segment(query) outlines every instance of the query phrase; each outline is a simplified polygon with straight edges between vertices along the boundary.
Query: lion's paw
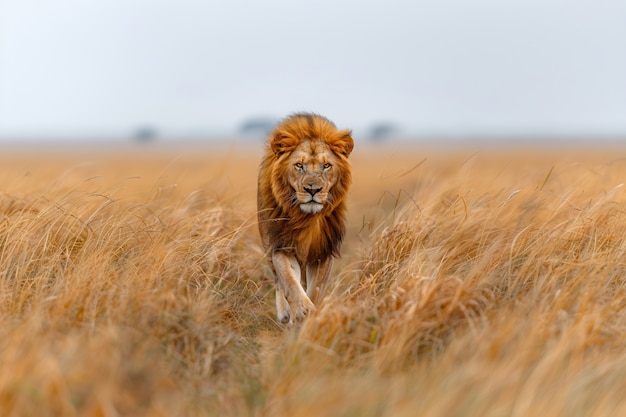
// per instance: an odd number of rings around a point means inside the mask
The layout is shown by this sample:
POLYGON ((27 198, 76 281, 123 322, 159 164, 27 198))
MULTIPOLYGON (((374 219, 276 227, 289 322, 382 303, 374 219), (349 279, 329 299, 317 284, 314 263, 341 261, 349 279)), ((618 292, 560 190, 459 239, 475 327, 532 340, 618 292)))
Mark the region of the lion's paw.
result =
POLYGON ((285 324, 289 323, 291 320, 291 311, 289 305, 288 305, 283 309, 277 312, 277 319, 280 323, 285 324))
POLYGON ((297 304, 295 317, 296 321, 302 321, 308 315, 315 310, 315 307, 311 300, 307 297, 303 297, 300 303, 297 304))

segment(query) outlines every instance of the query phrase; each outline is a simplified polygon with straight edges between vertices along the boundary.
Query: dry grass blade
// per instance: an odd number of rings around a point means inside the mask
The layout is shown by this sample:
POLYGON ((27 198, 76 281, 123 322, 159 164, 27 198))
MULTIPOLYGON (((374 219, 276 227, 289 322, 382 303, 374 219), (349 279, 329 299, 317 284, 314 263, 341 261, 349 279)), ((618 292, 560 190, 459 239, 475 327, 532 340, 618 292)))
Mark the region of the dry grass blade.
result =
POLYGON ((255 183, 258 155, 230 153, 227 159, 206 151, 186 154, 72 155, 40 158, 35 155, 2 156, 0 167, 0 382, 0 411, 6 416, 209 416, 213 415, 384 416, 612 416, 626 413, 626 358, 622 344, 626 336, 626 218, 623 164, 605 163, 616 158, 613 154, 475 154, 407 153, 388 162, 399 175, 383 176, 373 167, 386 166, 381 149, 372 154, 357 150, 352 157, 355 174, 348 234, 332 285, 317 309, 300 327, 287 328, 275 322, 271 278, 255 228, 255 183))

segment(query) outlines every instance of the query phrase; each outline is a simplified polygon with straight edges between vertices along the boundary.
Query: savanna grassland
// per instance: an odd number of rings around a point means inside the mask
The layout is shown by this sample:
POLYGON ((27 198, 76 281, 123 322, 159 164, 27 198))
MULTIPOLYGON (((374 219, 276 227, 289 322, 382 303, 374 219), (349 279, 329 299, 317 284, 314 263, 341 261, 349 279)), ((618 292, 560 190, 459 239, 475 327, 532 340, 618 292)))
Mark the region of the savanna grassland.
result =
POLYGON ((31 151, 3 149, 0 155, 0 416, 568 416, 626 416, 626 149, 608 152, 584 149, 564 151, 507 149, 365 148, 357 143, 352 158, 354 182, 349 201, 349 225, 342 257, 335 263, 334 280, 322 304, 301 326, 287 327, 276 322, 271 274, 260 247, 255 214, 256 174, 262 146, 178 149, 141 148, 31 151))

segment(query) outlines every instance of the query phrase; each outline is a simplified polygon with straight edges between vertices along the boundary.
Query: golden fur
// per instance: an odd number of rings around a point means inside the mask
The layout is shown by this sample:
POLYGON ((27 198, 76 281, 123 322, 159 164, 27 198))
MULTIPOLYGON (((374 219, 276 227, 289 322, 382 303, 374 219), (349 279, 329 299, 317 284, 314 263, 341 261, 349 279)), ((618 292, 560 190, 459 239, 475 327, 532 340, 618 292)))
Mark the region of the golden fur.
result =
POLYGON ((332 122, 319 115, 303 113, 293 115, 281 122, 270 135, 267 148, 260 167, 258 181, 258 218, 260 235, 276 276, 276 299, 278 320, 284 323, 302 319, 311 310, 324 287, 332 266, 333 257, 337 257, 345 231, 346 194, 351 183, 351 169, 348 159, 354 145, 350 130, 338 130, 332 122))

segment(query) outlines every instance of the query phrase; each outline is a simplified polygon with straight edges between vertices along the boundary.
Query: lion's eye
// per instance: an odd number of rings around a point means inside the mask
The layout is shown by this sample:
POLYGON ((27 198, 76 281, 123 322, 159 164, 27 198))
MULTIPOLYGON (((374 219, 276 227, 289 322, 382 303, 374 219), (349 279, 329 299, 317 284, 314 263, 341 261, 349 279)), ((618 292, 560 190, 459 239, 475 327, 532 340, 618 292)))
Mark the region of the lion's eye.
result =
POLYGON ((303 164, 301 162, 297 162, 296 164, 295 162, 295 167, 299 170, 301 170, 303 168, 303 164))
POLYGON ((323 166, 325 170, 326 170, 330 169, 332 165, 329 163, 325 163, 323 166))

